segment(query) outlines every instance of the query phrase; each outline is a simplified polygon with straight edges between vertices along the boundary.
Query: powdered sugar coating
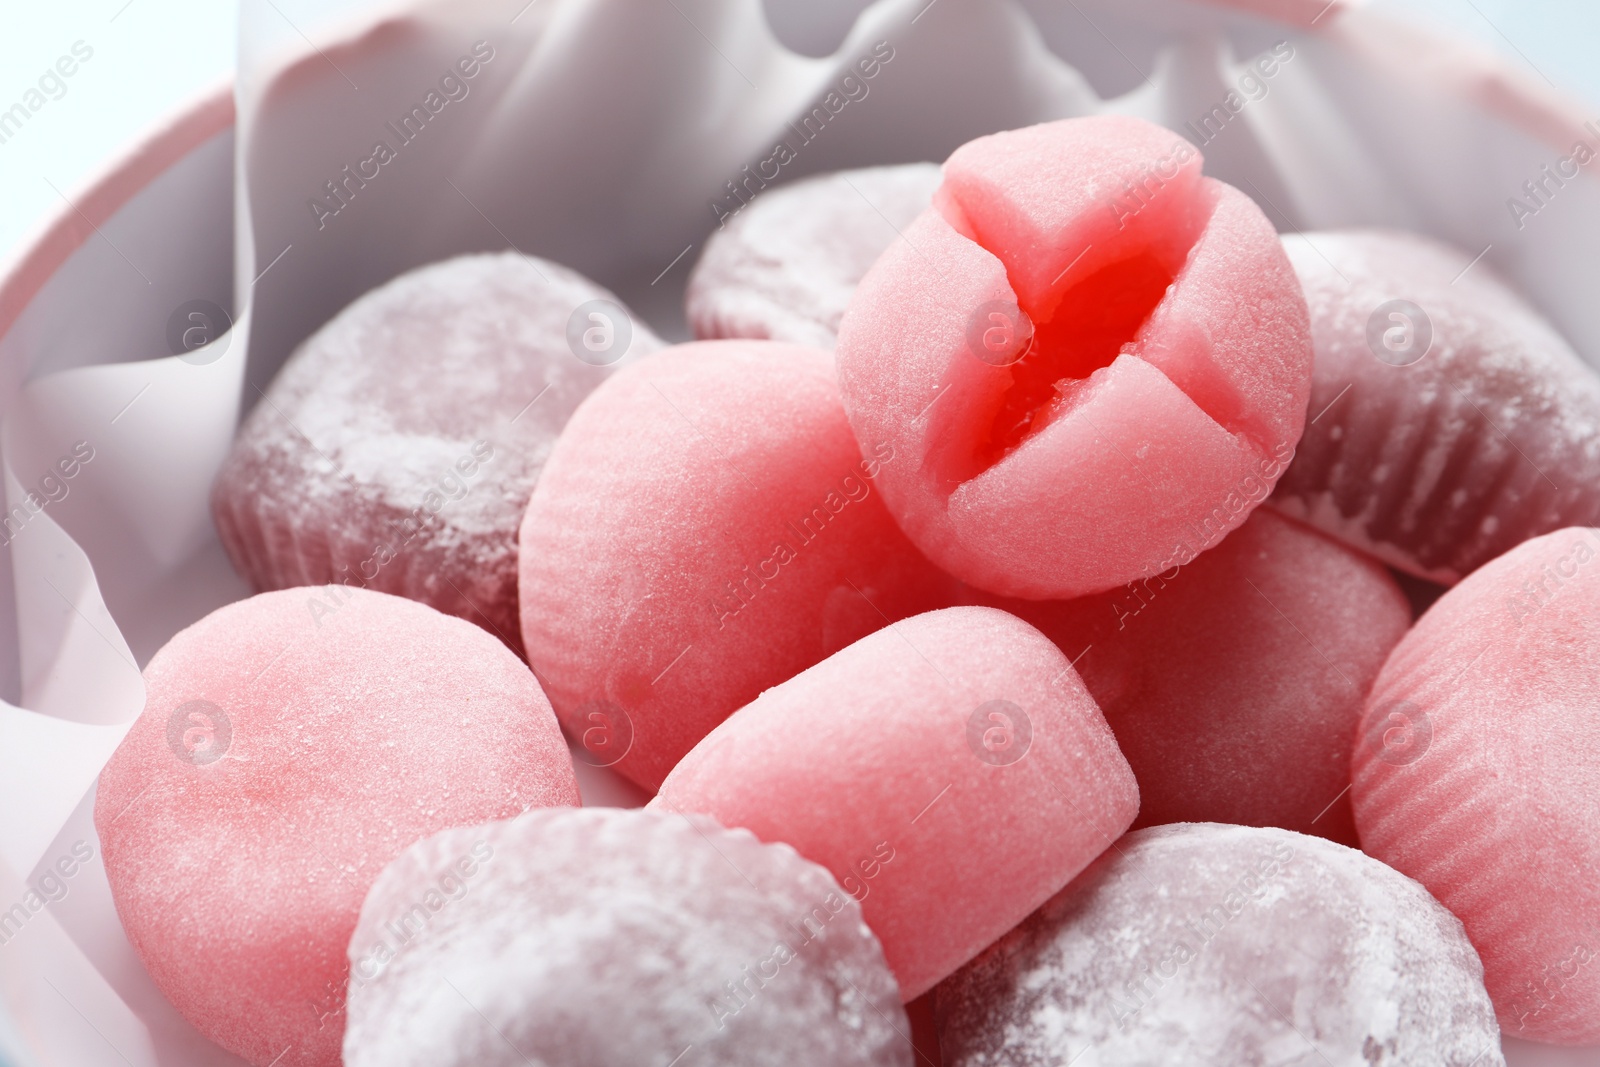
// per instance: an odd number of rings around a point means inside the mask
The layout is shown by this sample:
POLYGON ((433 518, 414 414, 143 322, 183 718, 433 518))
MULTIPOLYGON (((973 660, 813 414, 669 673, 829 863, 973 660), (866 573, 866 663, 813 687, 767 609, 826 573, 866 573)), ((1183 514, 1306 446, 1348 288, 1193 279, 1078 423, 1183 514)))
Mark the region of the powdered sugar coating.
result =
MULTIPOLYGON (((568 317, 586 301, 615 297, 567 267, 512 252, 463 256, 415 269, 360 297, 299 346, 248 417, 214 487, 212 503, 219 534, 234 563, 258 591, 339 581, 406 596, 485 626, 520 653, 516 605, 516 530, 536 477, 572 411, 612 370, 580 361, 567 344, 568 317)), ((644 323, 634 319, 629 355, 645 354, 662 346, 644 323)))
POLYGON ((922 995, 1047 899, 1121 834, 1138 812, 1138 788, 1098 708, 1065 658, 1042 634, 1012 615, 986 607, 955 607, 918 615, 872 634, 756 698, 712 732, 673 769, 650 808, 708 814, 725 825, 746 826, 764 841, 785 841, 832 872, 861 903, 907 1000, 922 995))
POLYGON ((1600 379, 1545 320, 1471 254, 1412 233, 1355 230, 1284 236, 1283 243, 1306 292, 1316 350, 1309 425, 1271 503, 1416 576, 1450 584, 1526 539, 1564 526, 1600 524, 1600 379), (1415 362, 1395 367, 1377 356, 1368 339, 1369 323, 1382 304, 1402 298, 1421 308, 1432 331, 1431 347, 1415 362))
POLYGON ((1105 715, 1139 781, 1140 811, 1134 827, 1195 821, 1281 827, 1357 844, 1349 805, 1350 755, 1367 693, 1389 653, 1411 624, 1409 605, 1387 570, 1375 561, 1270 510, 1257 509, 1238 530, 1183 568, 1106 593, 1071 601, 1006 601, 997 604, 1040 628, 1071 660, 1105 715))
POLYGON ((709 1067, 766 1067, 802 1063, 847 1067, 911 1067, 909 1028, 881 950, 854 902, 826 872, 783 845, 763 845, 747 832, 725 829, 708 819, 633 810, 536 811, 509 822, 445 831, 415 845, 386 869, 367 896, 350 949, 352 980, 344 1062, 350 1067, 524 1067, 589 1067, 596 1064, 697 1064, 709 1067))
POLYGON ((697 339, 737 337, 769 339, 832 349, 850 295, 877 257, 917 215, 928 207, 941 178, 937 163, 911 163, 840 171, 815 176, 762 193, 711 236, 689 280, 686 295, 687 317, 697 339))
POLYGON ((1040 910, 938 989, 943 1058, 948 1067, 1122 1067, 1133 1064, 1215 1065, 1320 1063, 1338 1067, 1495 1067, 1503 1064, 1497 1027, 1482 982, 1482 968, 1458 921, 1416 883, 1354 849, 1288 831, 1205 824, 1174 824, 1132 832, 1040 910))
POLYGON ((366 891, 386 863, 419 838, 446 827, 517 814, 529 807, 579 803, 571 762, 548 703, 527 668, 488 632, 412 601, 364 590, 322 586, 265 593, 221 608, 172 638, 146 667, 147 706, 101 774, 94 815, 108 876, 122 925, 158 987, 201 1033, 256 1065, 331 1067, 338 1064, 344 1005, 345 949, 366 891))
POLYGON ((1354 755, 1352 801, 1366 851, 1420 881, 1463 921, 1484 962, 1488 987, 1508 1035, 1562 1044, 1600 1044, 1600 689, 1600 529, 1572 527, 1532 539, 1473 572, 1429 609, 1394 650, 1373 689, 1354 755))

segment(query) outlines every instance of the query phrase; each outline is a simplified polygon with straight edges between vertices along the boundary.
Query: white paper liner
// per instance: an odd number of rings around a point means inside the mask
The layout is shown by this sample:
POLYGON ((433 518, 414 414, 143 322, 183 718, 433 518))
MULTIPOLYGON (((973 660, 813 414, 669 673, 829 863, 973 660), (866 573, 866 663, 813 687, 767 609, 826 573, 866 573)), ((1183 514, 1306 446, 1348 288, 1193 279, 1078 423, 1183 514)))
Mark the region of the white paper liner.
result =
MULTIPOLYGON (((1193 123, 1236 91, 1248 100, 1205 151, 1208 173, 1245 189, 1283 230, 1381 224, 1420 230, 1477 253, 1520 285, 1592 363, 1600 359, 1600 308, 1587 291, 1600 260, 1600 191, 1587 168, 1518 225, 1506 201, 1566 153, 1582 118, 1494 61, 1374 11, 1301 3, 1240 5, 1285 12, 1295 25, 1186 0, 881 0, 857 19, 833 56, 808 59, 776 44, 756 3, 733 0, 454 0, 414 6, 243 0, 237 124, 173 161, 57 268, 0 339, 1 440, 8 508, 25 508, 0 583, 0 704, 0 910, 10 907, 76 847, 93 853, 0 949, 0 1062, 59 1065, 240 1063, 198 1036, 154 989, 123 935, 110 901, 91 817, 93 779, 144 703, 138 665, 180 627, 248 591, 220 553, 206 499, 237 422, 295 344, 353 298, 406 269, 458 252, 512 247, 567 263, 617 291, 665 337, 683 338, 682 283, 720 212, 736 206, 726 185, 788 143, 780 181, 840 167, 941 158, 967 138, 1051 118, 1099 112, 1140 115, 1199 140, 1193 123), (167 317, 194 298, 231 306, 236 328, 208 351, 167 357, 167 317), (390 127, 481 41, 494 57, 405 144, 390 127), (329 217, 309 206, 383 139, 395 153, 329 217), (1241 91, 1244 62, 1281 41, 1294 48, 1258 94, 1241 91), (85 445, 93 454, 42 509, 27 507, 27 494, 85 445), (833 93, 837 110, 810 140, 794 124, 833 93), (855 65, 890 50, 870 80, 855 65)), ((1507 1044, 1512 1064, 1600 1064, 1600 1052, 1507 1044)), ((637 794, 584 767, 583 787, 590 802, 636 803, 637 794)))

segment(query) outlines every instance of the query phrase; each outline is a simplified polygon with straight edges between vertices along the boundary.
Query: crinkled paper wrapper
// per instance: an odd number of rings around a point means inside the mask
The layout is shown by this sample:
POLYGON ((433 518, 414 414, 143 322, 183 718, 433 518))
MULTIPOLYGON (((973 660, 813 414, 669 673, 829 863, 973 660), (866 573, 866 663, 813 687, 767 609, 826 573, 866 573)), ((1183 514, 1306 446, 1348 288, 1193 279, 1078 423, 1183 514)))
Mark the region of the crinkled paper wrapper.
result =
MULTIPOLYGON (((796 2, 780 13, 816 59, 779 44, 755 0, 474 0, 329 13, 327 1, 243 0, 236 124, 226 96, 214 97, 112 169, 13 264, 0 291, 0 435, 8 512, 0 543, 0 824, 0 970, 0 1057, 20 1067, 240 1063, 189 1028, 154 988, 123 934, 110 898, 91 817, 94 778, 144 704, 138 667, 176 630, 248 591, 221 553, 207 508, 208 491, 238 422, 295 344, 361 292, 419 264, 458 253, 511 247, 569 264, 615 290, 665 337, 685 338, 680 299, 687 273, 718 219, 739 205, 734 185, 869 164, 938 159, 975 135, 1065 116, 1110 112, 1144 116, 1204 146, 1207 172, 1247 191, 1282 230, 1377 224, 1420 230, 1464 247, 1518 282, 1592 362, 1600 357, 1600 191, 1587 171, 1531 201, 1522 186, 1600 135, 1578 107, 1489 57, 1375 10, 1296 0, 1238 0, 1230 6, 1158 0, 881 0, 851 23, 796 2), (185 303, 204 300, 232 310, 233 331, 179 359, 167 326, 185 303)), ((1513 1064, 1600 1064, 1600 1052, 1507 1044, 1513 1064)), ((585 795, 604 795, 608 784, 591 776, 585 795)))

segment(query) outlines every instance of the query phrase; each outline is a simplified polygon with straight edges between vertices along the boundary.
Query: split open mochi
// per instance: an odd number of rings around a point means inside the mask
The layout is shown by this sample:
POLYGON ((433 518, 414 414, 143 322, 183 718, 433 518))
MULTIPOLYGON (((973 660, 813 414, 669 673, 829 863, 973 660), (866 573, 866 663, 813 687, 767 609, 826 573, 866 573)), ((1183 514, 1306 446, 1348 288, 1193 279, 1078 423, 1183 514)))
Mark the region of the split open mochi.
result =
POLYGON ((444 828, 515 815, 531 807, 580 803, 570 758, 547 701, 527 667, 485 630, 412 601, 365 590, 328 587, 273 591, 225 606, 173 637, 145 668, 146 707, 100 776, 94 815, 110 884, 123 928, 157 986, 200 1033, 255 1065, 337 1067, 344 1021, 347 949, 362 901, 383 866, 420 838, 444 828))
POLYGON ((1165 571, 1215 544, 1269 494, 1301 434, 1310 382, 1311 346, 1304 296, 1272 226, 1247 196, 1202 174, 1199 151, 1166 130, 1130 117, 1095 117, 1055 122, 976 139, 950 155, 934 207, 917 218, 867 273, 843 317, 837 347, 840 385, 852 427, 863 441, 886 442, 907 461, 884 471, 880 486, 891 511, 916 545, 949 573, 991 592, 1035 598, 1071 598, 1165 571))

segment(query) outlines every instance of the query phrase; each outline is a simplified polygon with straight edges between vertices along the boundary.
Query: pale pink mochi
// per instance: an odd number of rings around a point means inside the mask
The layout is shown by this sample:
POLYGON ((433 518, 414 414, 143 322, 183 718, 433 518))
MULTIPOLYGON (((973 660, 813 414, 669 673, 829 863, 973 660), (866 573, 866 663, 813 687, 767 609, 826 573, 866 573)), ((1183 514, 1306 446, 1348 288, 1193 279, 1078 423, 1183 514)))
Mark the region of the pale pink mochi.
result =
POLYGON ((709 819, 635 810, 588 809, 532 812, 515 820, 446 831, 414 845, 385 869, 366 898, 350 945, 351 989, 343 1058, 347 1067, 597 1067, 625 1065, 724 1067, 913 1067, 906 1016, 879 943, 862 919, 861 910, 828 872, 784 845, 762 844, 746 831, 725 829, 709 819))
POLYGON ((1411 625, 1410 607, 1385 567, 1315 531, 1262 508, 1217 546, 1182 568, 1106 593, 1064 602, 1008 600, 996 603, 1041 629, 1069 657, 1104 714, 1139 782, 1141 805, 1135 827, 1199 821, 1281 827, 1356 845, 1349 805, 1350 753, 1368 691, 1389 652, 1411 625))
POLYGON ((1600 378, 1552 327, 1474 255, 1413 234, 1385 231, 1348 231, 1284 236, 1284 245, 1306 291, 1316 349, 1310 424, 1270 503, 1414 575, 1449 585, 1528 538, 1567 526, 1600 524, 1600 378), (1390 305, 1397 299, 1411 302, 1423 315, 1390 305))
POLYGON ((951 582, 922 558, 894 525, 876 488, 886 470, 912 462, 887 443, 856 441, 845 417, 827 352, 773 342, 728 340, 683 344, 639 362, 609 380, 580 407, 554 449, 527 507, 520 534, 522 630, 530 663, 539 674, 564 725, 592 758, 651 790, 710 729, 755 696, 891 621, 950 602, 951 582))
POLYGON ((331 586, 269 592, 223 607, 173 637, 145 668, 146 707, 100 775, 94 816, 116 909, 132 944, 159 988, 199 1032, 258 1067, 332 1067, 340 1063, 347 970, 345 951, 365 893, 384 866, 419 838, 445 828, 515 815, 529 808, 580 802, 571 760, 548 702, 527 667, 488 632, 418 603, 381 593, 331 586))
POLYGON ((1240 525, 1281 473, 1301 432, 1310 380, 1311 349, 1304 299, 1272 226, 1248 197, 1200 174, 1199 152, 1167 130, 1127 117, 1095 117, 1060 121, 977 139, 950 156, 934 206, 904 230, 863 279, 841 324, 837 352, 841 388, 853 427, 862 440, 886 441, 909 461, 884 471, 884 499, 908 535, 935 563, 980 589, 1029 598, 1071 598, 1163 572, 1240 525))
POLYGON ((937 163, 911 163, 840 171, 814 176, 761 194, 712 234, 689 280, 685 297, 688 322, 696 337, 704 339, 736 337, 774 339, 832 349, 845 308, 858 282, 899 232, 929 205, 942 177, 937 163))
POLYGON ((907 1001, 924 993, 1047 899, 1116 839, 1138 812, 1138 786, 1099 710, 1065 657, 1040 632, 1013 616, 988 607, 954 607, 917 616, 877 632, 762 695, 712 732, 674 769, 649 807, 707 814, 726 826, 745 826, 765 841, 783 841, 829 869, 862 905, 907 1001))
POLYGON ((607 362, 663 346, 642 321, 614 322, 610 340, 618 351, 574 354, 568 328, 575 314, 587 330, 590 301, 611 301, 610 319, 626 314, 607 290, 556 263, 512 253, 464 255, 410 271, 357 299, 299 346, 248 416, 212 490, 212 508, 220 539, 239 571, 257 591, 336 582, 402 595, 485 626, 517 652, 516 530, 528 496, 557 435, 578 403, 612 371, 607 362))
POLYGON ((1131 833, 1049 902, 936 991, 945 1067, 1063 1067, 1068 1064, 1113 1065, 1392 1067, 1503 1067, 1500 1040, 1478 958, 1457 919, 1412 880, 1351 848, 1283 830, 1179 823, 1131 833))
POLYGON ((1369 696, 1367 717, 1354 750, 1352 800, 1362 844, 1369 853, 1419 881, 1461 919, 1483 960, 1488 988, 1506 1034, 1557 1044, 1600 1044, 1600 669, 1600 529, 1569 528, 1532 539, 1472 573, 1430 608, 1392 653, 1369 696))

